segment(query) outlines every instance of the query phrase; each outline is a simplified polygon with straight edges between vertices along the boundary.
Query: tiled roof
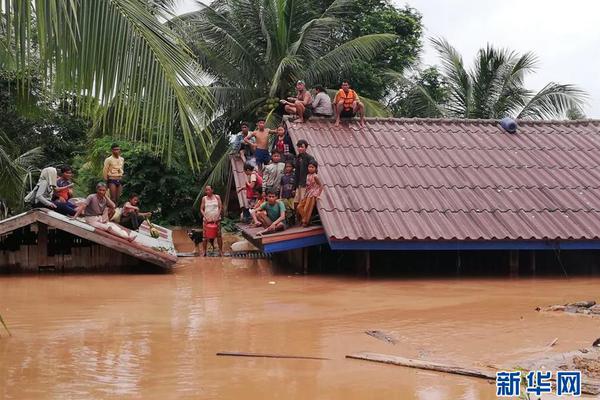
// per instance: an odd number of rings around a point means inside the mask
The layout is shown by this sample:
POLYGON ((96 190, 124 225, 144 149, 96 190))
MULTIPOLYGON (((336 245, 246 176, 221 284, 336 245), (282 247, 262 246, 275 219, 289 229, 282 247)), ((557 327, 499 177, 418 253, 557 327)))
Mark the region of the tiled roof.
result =
POLYGON ((355 123, 336 128, 331 121, 317 120, 303 124, 289 123, 288 127, 294 141, 303 138, 310 143, 309 152, 319 161, 319 174, 326 187, 318 206, 320 216, 330 240, 539 240, 600 239, 600 121, 565 122, 519 121, 517 134, 508 134, 493 120, 389 119, 370 119, 361 131, 355 123))

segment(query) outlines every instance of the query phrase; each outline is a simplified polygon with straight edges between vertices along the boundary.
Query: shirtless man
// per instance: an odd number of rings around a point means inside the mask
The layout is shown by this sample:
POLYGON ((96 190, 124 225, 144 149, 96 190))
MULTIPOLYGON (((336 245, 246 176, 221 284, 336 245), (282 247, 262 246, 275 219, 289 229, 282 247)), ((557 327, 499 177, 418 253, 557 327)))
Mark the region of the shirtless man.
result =
POLYGON ((265 120, 260 118, 257 122, 257 130, 250 133, 244 138, 244 142, 248 145, 252 145, 251 139, 255 137, 255 144, 256 148, 255 153, 256 163, 259 169, 262 170, 264 164, 268 164, 270 160, 270 156, 268 148, 269 134, 276 134, 276 130, 270 130, 265 127, 265 120))
POLYGON ((311 94, 306 90, 304 81, 300 80, 296 84, 297 93, 295 97, 289 97, 288 100, 281 100, 285 107, 285 111, 289 114, 293 115, 297 115, 298 117, 294 122, 302 123, 311 116, 312 98, 311 94))

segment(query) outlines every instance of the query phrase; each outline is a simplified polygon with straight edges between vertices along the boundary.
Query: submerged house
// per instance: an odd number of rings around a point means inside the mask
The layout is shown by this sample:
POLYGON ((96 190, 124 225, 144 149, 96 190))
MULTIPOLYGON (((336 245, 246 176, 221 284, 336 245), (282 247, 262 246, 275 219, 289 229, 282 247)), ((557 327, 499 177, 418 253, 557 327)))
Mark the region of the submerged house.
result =
MULTIPOLYGON (((268 239, 253 237, 251 230, 245 230, 246 237, 267 251, 284 251, 323 244, 331 251, 360 251, 368 268, 372 252, 413 251, 467 252, 472 250, 508 252, 512 271, 519 263, 519 250, 528 250, 530 263, 535 268, 535 250, 600 250, 600 121, 518 121, 515 133, 505 130, 496 120, 400 119, 367 119, 366 127, 360 130, 356 124, 335 127, 331 121, 314 119, 304 124, 287 123, 292 140, 305 139, 310 143, 309 152, 319 161, 319 175, 326 186, 317 210, 323 225, 321 229, 268 239)), ((239 160, 232 159, 237 188, 243 186, 239 160)))
POLYGON ((152 237, 147 221, 141 226, 135 240, 131 242, 95 228, 84 222, 70 218, 48 209, 34 209, 1 221, 0 222, 0 272, 37 272, 41 270, 47 270, 64 272, 75 271, 170 271, 177 260, 171 231, 157 226, 159 238, 152 237))

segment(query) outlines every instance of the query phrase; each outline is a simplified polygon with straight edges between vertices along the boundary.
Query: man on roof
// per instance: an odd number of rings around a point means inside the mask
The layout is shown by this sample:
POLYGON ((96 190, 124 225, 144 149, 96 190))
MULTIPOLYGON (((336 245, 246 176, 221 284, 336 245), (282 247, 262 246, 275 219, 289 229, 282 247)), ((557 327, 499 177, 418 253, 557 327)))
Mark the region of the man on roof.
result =
POLYGON ((330 118, 333 113, 333 109, 331 100, 325 89, 322 85, 316 85, 315 88, 316 95, 315 96, 312 103, 312 112, 314 116, 321 117, 330 118))
POLYGON ((247 145, 251 146, 253 137, 255 140, 255 156, 257 166, 261 172, 264 166, 270 162, 270 156, 268 148, 269 143, 269 134, 276 134, 276 131, 267 129, 265 125, 265 120, 266 119, 262 118, 257 121, 257 129, 246 136, 243 141, 247 145))
POLYGON ((296 88, 297 92, 295 97, 290 97, 286 100, 280 100, 284 105, 286 113, 299 117, 294 122, 302 123, 311 116, 312 101, 312 97, 308 90, 306 90, 305 83, 302 79, 296 82, 296 88))
POLYGON ((360 114, 360 120, 359 124, 362 128, 364 125, 364 105, 360 100, 358 95, 350 86, 349 81, 343 81, 340 89, 337 93, 334 100, 334 106, 336 117, 335 126, 339 126, 340 122, 340 118, 353 118, 358 114, 360 114))

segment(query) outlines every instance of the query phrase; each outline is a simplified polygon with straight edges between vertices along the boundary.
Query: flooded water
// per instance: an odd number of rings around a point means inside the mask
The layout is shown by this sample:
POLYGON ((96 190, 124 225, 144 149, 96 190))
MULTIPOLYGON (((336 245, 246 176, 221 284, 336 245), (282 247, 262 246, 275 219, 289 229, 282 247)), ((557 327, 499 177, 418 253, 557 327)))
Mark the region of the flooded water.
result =
POLYGON ((521 358, 588 347, 600 334, 599 319, 535 313, 535 306, 598 298, 600 279, 487 280, 381 279, 376 280, 339 276, 274 275, 267 260, 182 259, 175 273, 167 275, 50 275, 0 276, 0 309, 14 336, 0 338, 0 399, 66 399, 79 398, 172 399, 417 399, 424 400, 495 399, 495 385, 481 380, 346 359, 345 355, 360 351, 372 351, 468 366, 502 365, 513 368, 521 358), (221 357, 214 355, 221 350, 326 357, 326 361, 221 357), (363 332, 375 329, 386 331, 399 339, 395 346, 378 340, 363 332), (546 346, 556 337, 559 342, 549 350, 546 346))

